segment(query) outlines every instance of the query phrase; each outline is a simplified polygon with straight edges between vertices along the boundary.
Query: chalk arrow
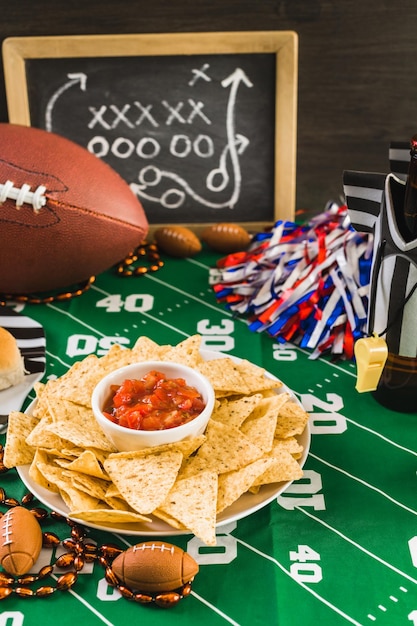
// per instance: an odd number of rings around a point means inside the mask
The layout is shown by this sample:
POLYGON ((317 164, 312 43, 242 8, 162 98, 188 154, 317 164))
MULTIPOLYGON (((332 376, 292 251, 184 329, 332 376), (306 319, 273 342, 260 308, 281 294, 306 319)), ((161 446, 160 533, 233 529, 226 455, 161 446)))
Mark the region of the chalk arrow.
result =
POLYGON ((226 125, 229 149, 234 175, 234 180, 235 184, 234 191, 228 205, 233 208, 238 200, 240 194, 241 180, 241 174, 239 160, 239 153, 236 147, 235 122, 235 108, 237 93, 240 84, 242 83, 251 88, 253 85, 241 68, 237 68, 234 72, 224 79, 221 83, 224 88, 230 88, 229 98, 227 108, 226 125))
POLYGON ((52 96, 49 101, 46 108, 45 119, 45 127, 47 131, 52 132, 52 117, 53 109, 57 101, 64 92, 75 85, 79 84, 81 91, 86 91, 87 74, 82 73, 71 73, 67 74, 69 81, 67 82, 59 88, 57 90, 52 96))
POLYGON ((155 169, 151 166, 143 168, 139 174, 140 184, 134 183, 130 184, 132 191, 142 198, 158 202, 166 208, 178 208, 184 202, 186 194, 197 202, 207 207, 215 209, 228 208, 234 208, 239 198, 241 186, 241 175, 239 157, 246 149, 250 141, 244 136, 235 132, 235 108, 238 90, 241 83, 249 87, 254 86, 242 69, 236 67, 236 70, 221 82, 222 87, 226 88, 230 87, 226 115, 226 125, 227 143, 221 155, 219 167, 212 170, 208 175, 206 181, 207 187, 212 191, 216 192, 223 191, 229 183, 229 176, 227 172, 226 156, 230 156, 234 178, 234 188, 231 198, 223 202, 212 202, 195 192, 185 179, 173 172, 157 169, 157 174, 155 178, 155 169), (156 186, 163 178, 174 182, 175 186, 165 191, 163 195, 159 198, 147 194, 145 190, 150 186, 156 186), (153 171, 154 179, 152 183, 146 181, 146 174, 150 172, 150 167, 153 171))
POLYGON ((236 142, 237 152, 239 155, 243 154, 250 142, 249 142, 248 138, 241 134, 236 134, 236 142))
POLYGON ((241 68, 236 68, 230 75, 221 81, 222 86, 226 88, 230 85, 234 85, 236 91, 238 86, 240 82, 244 82, 248 88, 253 86, 253 84, 241 68))

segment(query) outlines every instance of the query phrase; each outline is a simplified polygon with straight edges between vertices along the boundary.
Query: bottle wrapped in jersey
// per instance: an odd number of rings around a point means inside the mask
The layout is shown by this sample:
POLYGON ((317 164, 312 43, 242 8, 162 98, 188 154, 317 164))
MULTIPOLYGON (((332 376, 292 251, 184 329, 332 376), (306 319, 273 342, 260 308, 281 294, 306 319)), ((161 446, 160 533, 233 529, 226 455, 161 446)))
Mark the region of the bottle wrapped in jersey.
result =
POLYGON ((343 181, 347 205, 352 225, 357 231, 373 233, 374 243, 368 309, 368 333, 386 339, 388 355, 374 395, 378 402, 390 409, 402 412, 417 412, 417 334, 416 330, 417 310, 417 238, 414 233, 414 223, 412 218, 406 216, 410 211, 405 200, 410 158, 408 145, 398 142, 391 144, 390 164, 395 173, 388 174, 345 171, 343 181))

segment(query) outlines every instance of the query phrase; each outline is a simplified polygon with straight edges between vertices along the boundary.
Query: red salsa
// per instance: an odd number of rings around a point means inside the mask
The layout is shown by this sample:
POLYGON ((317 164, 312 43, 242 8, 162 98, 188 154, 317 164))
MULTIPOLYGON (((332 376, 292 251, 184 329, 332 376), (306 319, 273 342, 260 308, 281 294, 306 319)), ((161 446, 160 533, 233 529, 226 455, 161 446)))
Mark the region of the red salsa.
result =
POLYGON ((111 395, 103 411, 106 417, 117 424, 133 429, 150 431, 168 429, 182 425, 192 420, 204 410, 205 404, 200 393, 196 388, 189 386, 183 378, 168 378, 161 372, 153 370, 140 379, 127 379, 119 386, 115 385, 111 387, 111 395))

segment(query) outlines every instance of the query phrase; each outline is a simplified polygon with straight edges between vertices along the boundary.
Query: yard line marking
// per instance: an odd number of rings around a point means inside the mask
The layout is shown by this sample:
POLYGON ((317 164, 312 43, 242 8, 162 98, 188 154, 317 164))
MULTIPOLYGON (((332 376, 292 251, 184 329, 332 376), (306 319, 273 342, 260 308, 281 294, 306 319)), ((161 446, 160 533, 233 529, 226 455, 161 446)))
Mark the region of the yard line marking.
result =
MULTIPOLYGON (((75 597, 75 599, 82 603, 84 606, 94 614, 103 622, 108 626, 115 626, 113 623, 108 620, 96 609, 90 604, 81 596, 71 589, 70 588, 69 593, 75 597)), ((55 574, 51 576, 56 580, 58 580, 58 578, 55 574)))
MULTIPOLYGON (((103 333, 97 329, 88 325, 78 318, 69 313, 68 311, 62 310, 49 304, 48 306, 61 313, 77 321, 82 325, 99 335, 103 337, 107 337, 108 335, 103 333)), ((142 315, 169 328, 182 335, 187 337, 190 335, 160 319, 153 316, 146 312, 141 312, 141 316, 142 315)), ((90 290, 94 290, 107 296, 113 295, 111 293, 99 288, 95 286, 91 286, 90 290)))
POLYGON ((197 266, 202 268, 208 271, 213 268, 212 267, 212 266, 204 264, 197 260, 193 258, 187 258, 186 261, 197 266))
MULTIPOLYGON (((69 312, 59 308, 51 304, 47 304, 47 306, 55 311, 72 319, 91 331, 102 337, 107 337, 107 334, 103 333, 96 328, 91 326, 69 312)), ((163 325, 185 337, 189 337, 189 334, 184 332, 162 320, 153 316, 146 312, 141 312, 141 316, 142 315, 150 319, 163 325)), ((93 286, 92 285, 91 289, 99 292, 106 295, 110 296, 112 294, 97 287, 93 286)))
POLYGON ((242 626, 237 622, 235 621, 226 614, 210 603, 194 591, 192 589, 191 594, 191 595, 195 597, 197 599, 203 604, 204 604, 228 622, 234 626, 242 626))
POLYGON ((106 335, 102 333, 95 328, 84 322, 79 318, 69 312, 59 308, 51 304, 47 304, 46 306, 61 314, 65 315, 65 316, 70 318, 77 322, 81 325, 85 327, 103 337, 106 337, 106 335))
POLYGON ((281 571, 292 579, 294 583, 299 585, 306 591, 312 595, 318 600, 345 619, 356 626, 363 626, 363 625, 337 607, 321 596, 313 589, 304 584, 303 581, 295 580, 289 571, 274 557, 263 552, 232 534, 231 535, 236 541, 250 550, 275 564, 281 571))
POLYGON ((359 423, 351 419, 346 417, 346 421, 368 432, 373 435, 378 437, 388 443, 399 449, 409 453, 413 455, 413 456, 417 456, 417 451, 407 448, 403 445, 399 444, 378 432, 359 423))
POLYGON ((399 507, 407 511, 416 516, 417 516, 417 511, 403 504, 392 497, 377 487, 376 487, 356 476, 339 467, 334 465, 327 461, 315 455, 316 454, 309 453, 309 456, 324 464, 333 469, 339 472, 379 494, 399 507))
POLYGON ((358 549, 384 566, 413 583, 417 585, 417 580, 412 577, 367 549, 352 539, 323 520, 317 517, 310 512, 299 506, 296 506, 295 509, 301 512, 308 517, 319 523, 327 529, 336 534, 344 540, 358 549))
POLYGON ((71 366, 71 365, 62 360, 59 356, 55 354, 50 352, 51 351, 46 351, 46 354, 50 357, 56 360, 57 360, 63 365, 68 368, 72 367, 71 366))
MULTIPOLYGON (((233 315, 230 311, 224 310, 220 307, 206 302, 195 296, 179 288, 169 284, 159 279, 155 276, 151 274, 145 274, 144 277, 167 287, 179 293, 183 296, 190 298, 207 307, 215 311, 220 314, 223 313, 229 317, 233 317, 233 315)), ((238 320, 246 324, 247 326, 247 321, 239 318, 235 318, 238 320)))
MULTIPOLYGON (((247 326, 249 325, 249 321, 243 318, 238 316, 219 305, 213 305, 177 287, 171 285, 151 274, 145 274, 144 277, 179 293, 183 296, 187 297, 215 311, 220 314, 223 314, 247 326)), ((103 337, 107 336, 84 322, 80 319, 70 313, 51 304, 46 305, 59 313, 69 317, 83 326, 103 337)), ((160 319, 153 316, 146 312, 141 312, 142 315, 186 337, 191 336, 177 328, 160 319)), ((322 359, 322 362, 328 364, 332 369, 336 369, 350 376, 356 377, 356 372, 350 372, 334 363, 322 359)), ((92 291, 96 291, 104 295, 109 296, 113 294, 100 288, 93 284, 90 288, 92 291)), ((304 354, 310 354, 310 352, 293 344, 287 343, 291 348, 304 354)))

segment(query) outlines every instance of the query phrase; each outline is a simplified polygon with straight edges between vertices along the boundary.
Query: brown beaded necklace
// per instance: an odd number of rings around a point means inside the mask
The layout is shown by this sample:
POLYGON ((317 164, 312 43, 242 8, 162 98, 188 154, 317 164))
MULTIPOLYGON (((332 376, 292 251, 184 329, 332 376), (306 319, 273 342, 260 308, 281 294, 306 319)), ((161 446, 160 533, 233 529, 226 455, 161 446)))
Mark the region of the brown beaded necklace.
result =
POLYGON ((145 242, 137 247, 134 252, 128 255, 121 263, 116 266, 116 270, 117 274, 125 277, 140 276, 150 272, 157 272, 164 264, 160 257, 157 245, 154 243, 149 243, 145 242), (143 260, 146 256, 147 265, 137 265, 139 260, 143 260))
MULTIPOLYGON (((171 608, 191 593, 191 581, 176 590, 164 592, 150 593, 143 593, 129 588, 118 579, 111 568, 111 564, 115 557, 122 553, 123 549, 113 544, 105 544, 100 546, 88 538, 86 529, 81 525, 53 510, 49 512, 44 508, 33 506, 34 497, 32 493, 26 493, 20 502, 16 498, 8 496, 4 488, 0 486, 0 505, 10 508, 21 506, 29 507, 30 511, 40 523, 50 516, 54 520, 65 523, 70 529, 70 537, 62 540, 52 531, 42 532, 42 546, 48 548, 55 549, 61 544, 66 551, 57 558, 55 562, 44 566, 35 574, 30 573, 15 577, 0 569, 0 602, 13 594, 22 598, 39 597, 47 597, 57 592, 69 591, 75 585, 78 579, 78 574, 83 568, 86 563, 98 562, 104 569, 105 580, 112 586, 126 599, 143 605, 152 603, 162 608, 171 608), (70 570, 58 576, 55 584, 46 580, 54 574, 55 568, 70 570)), ((6 473, 10 470, 4 464, 4 448, 0 443, 0 475, 6 473)), ((0 512, 0 517, 4 514, 0 512)))

